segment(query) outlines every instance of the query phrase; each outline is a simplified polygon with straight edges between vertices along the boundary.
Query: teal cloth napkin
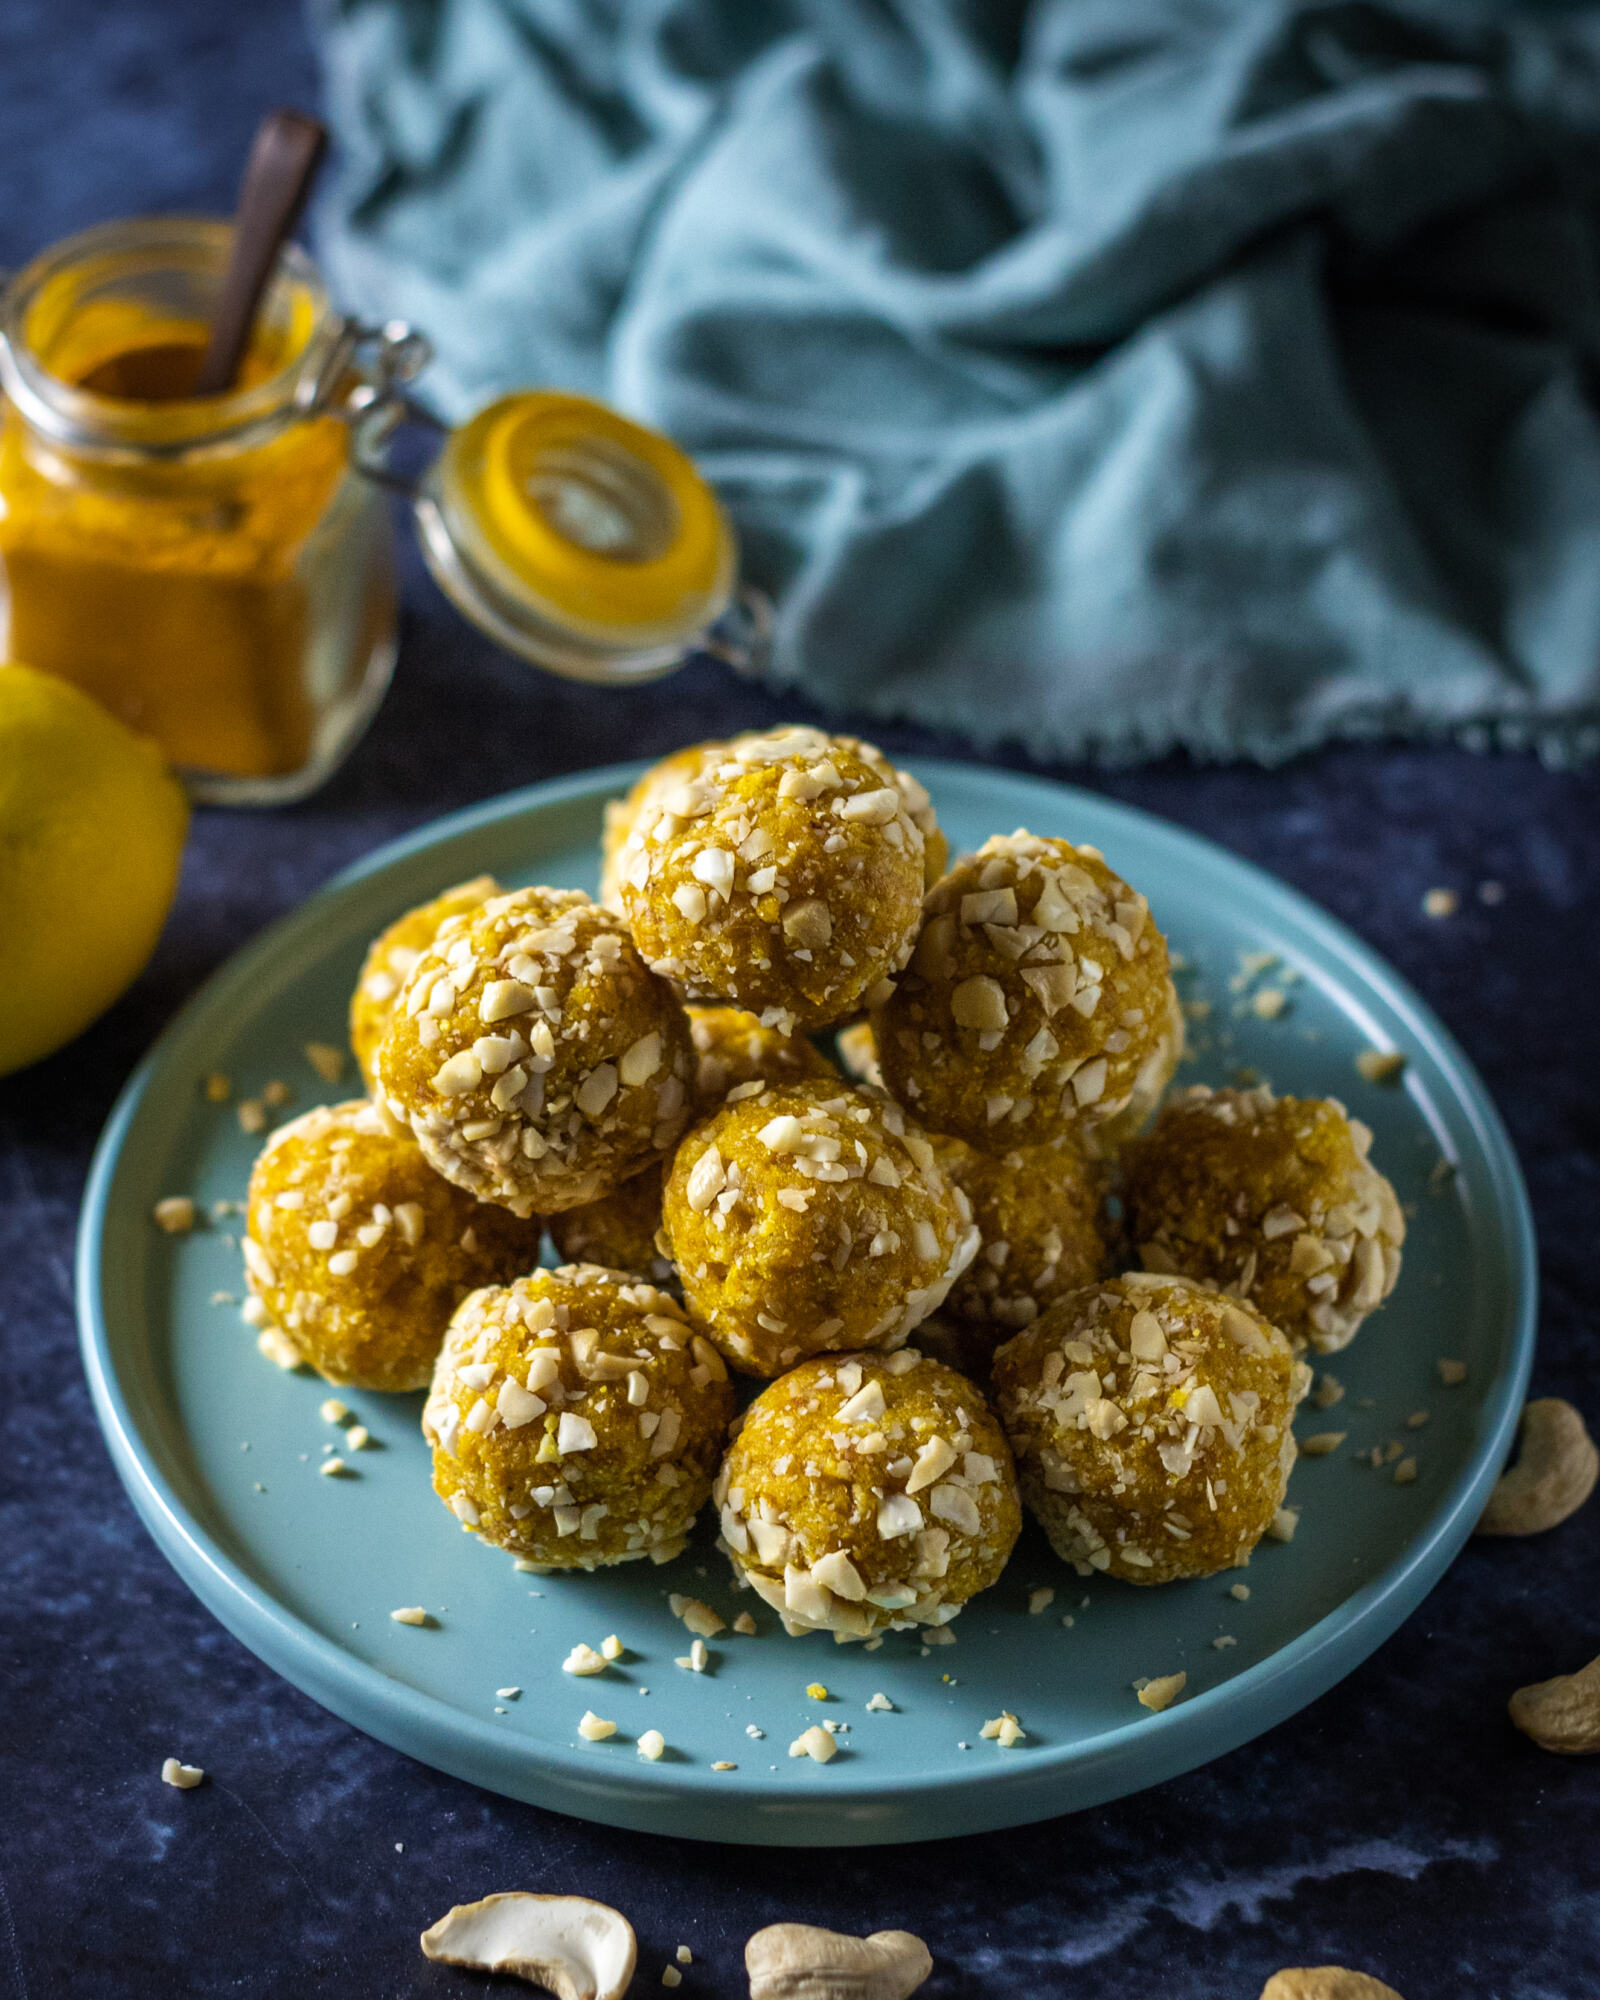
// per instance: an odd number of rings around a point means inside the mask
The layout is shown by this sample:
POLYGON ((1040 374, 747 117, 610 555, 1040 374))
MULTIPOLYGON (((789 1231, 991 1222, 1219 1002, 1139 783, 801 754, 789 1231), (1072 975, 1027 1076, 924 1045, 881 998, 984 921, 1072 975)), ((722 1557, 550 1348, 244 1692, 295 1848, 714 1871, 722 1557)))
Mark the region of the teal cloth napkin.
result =
POLYGON ((832 706, 923 721, 1049 756, 1139 757, 1184 744, 1202 755, 1276 759, 1333 737, 1448 733, 1571 757, 1600 747, 1600 229, 1600 10, 1225 0, 318 0, 317 17, 344 171, 320 221, 322 252, 342 302, 368 316, 411 318, 437 343, 428 393, 453 418, 515 384, 562 384, 604 397, 682 440, 717 484, 740 527, 748 574, 778 599, 771 677, 832 706))

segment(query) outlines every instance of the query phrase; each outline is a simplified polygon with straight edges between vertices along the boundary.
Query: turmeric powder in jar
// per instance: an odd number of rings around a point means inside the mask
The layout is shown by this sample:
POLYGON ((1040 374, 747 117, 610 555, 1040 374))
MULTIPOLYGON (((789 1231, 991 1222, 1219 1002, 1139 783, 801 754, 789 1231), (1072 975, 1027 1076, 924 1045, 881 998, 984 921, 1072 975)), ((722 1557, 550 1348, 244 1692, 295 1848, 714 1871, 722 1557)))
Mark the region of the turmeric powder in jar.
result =
POLYGON ((0 573, 4 573, 3 656, 70 679, 134 728, 156 739, 202 799, 271 804, 309 792, 345 754, 380 700, 393 665, 395 609, 390 526, 384 496, 350 469, 346 425, 311 406, 336 323, 314 266, 291 245, 268 286, 235 387, 217 396, 192 395, 230 242, 227 224, 162 217, 91 229, 37 258, 0 297, 0 369, 7 397, 0 437, 0 573))

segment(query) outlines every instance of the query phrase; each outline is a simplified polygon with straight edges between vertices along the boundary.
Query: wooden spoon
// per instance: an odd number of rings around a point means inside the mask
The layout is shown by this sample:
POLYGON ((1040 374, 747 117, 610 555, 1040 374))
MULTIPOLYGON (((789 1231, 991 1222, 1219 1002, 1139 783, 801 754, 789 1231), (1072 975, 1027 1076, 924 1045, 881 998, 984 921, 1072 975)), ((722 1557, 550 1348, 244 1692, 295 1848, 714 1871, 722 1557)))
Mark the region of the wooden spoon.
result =
POLYGON ((232 388, 249 341, 261 297, 281 249, 299 217, 327 147, 327 130, 319 121, 292 109, 277 109, 266 114, 254 137, 236 208, 232 249, 213 315, 207 348, 191 394, 198 396, 218 395, 232 388))

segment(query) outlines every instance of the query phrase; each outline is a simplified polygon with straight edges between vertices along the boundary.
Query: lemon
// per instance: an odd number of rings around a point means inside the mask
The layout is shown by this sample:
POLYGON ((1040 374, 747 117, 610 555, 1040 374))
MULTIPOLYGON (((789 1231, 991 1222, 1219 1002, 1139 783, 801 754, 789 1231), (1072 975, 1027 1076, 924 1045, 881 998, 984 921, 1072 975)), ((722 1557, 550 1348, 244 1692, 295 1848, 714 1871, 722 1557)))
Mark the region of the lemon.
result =
POLYGON ((149 959, 174 896, 188 816, 186 797, 155 745, 131 732, 95 701, 65 681, 20 665, 0 665, 0 1076, 33 1063, 76 1037, 126 990, 149 959))

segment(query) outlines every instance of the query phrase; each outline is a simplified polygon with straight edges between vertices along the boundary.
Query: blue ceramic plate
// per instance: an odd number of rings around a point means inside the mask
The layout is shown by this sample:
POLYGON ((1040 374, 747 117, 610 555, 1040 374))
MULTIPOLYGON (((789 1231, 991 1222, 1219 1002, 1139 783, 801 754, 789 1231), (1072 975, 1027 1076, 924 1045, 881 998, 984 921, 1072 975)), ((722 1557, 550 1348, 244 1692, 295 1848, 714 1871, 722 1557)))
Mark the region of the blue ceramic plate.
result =
POLYGON ((1284 1091, 1340 1096, 1376 1130, 1374 1154, 1413 1213, 1398 1294, 1332 1367, 1348 1391, 1335 1412, 1307 1411, 1300 1430, 1346 1430, 1344 1447, 1295 1469, 1289 1499, 1304 1512, 1293 1544, 1265 1543, 1248 1570, 1248 1602, 1229 1596, 1241 1574, 1151 1590, 1076 1577, 1030 1528, 1001 1583, 966 1609, 948 1647, 894 1634, 876 1651, 784 1637, 766 1608, 735 1596, 709 1531, 676 1563, 570 1579, 530 1576, 464 1534, 431 1493, 416 1398, 341 1393, 382 1448, 346 1456, 358 1477, 318 1476, 333 1430, 318 1417, 325 1386, 264 1362, 235 1308, 243 1285, 233 1217, 169 1238, 150 1219, 159 1197, 188 1192, 204 1205, 242 1198, 256 1144, 202 1089, 212 1071, 231 1077, 235 1101, 283 1080, 295 1112, 355 1088, 322 1083, 303 1055, 308 1040, 343 1044, 346 1001, 368 939, 402 911, 468 875, 594 888, 602 805, 635 775, 618 768, 526 791, 455 816, 372 856, 238 954, 174 1022, 129 1084, 102 1140, 82 1213, 78 1291, 85 1364, 113 1459, 152 1535, 198 1596, 260 1657, 338 1715, 424 1761, 488 1788, 603 1822, 682 1836, 804 1845, 898 1841, 1009 1827, 1134 1792, 1214 1758, 1293 1714, 1355 1666, 1416 1607, 1461 1547, 1510 1444, 1535 1336, 1534 1247, 1525 1196, 1507 1138, 1467 1060, 1418 997, 1345 929, 1287 888, 1190 834, 1094 796, 993 771, 936 765, 921 770, 957 851, 1020 825, 1095 843, 1147 896, 1186 964, 1184 992, 1211 1009, 1194 1023, 1192 1078, 1224 1081, 1246 1065, 1284 1091), (753 1608, 759 1635, 716 1637, 705 1673, 684 1670, 690 1636, 668 1611, 669 1591, 704 1598, 729 1617, 753 1608), (602 1677, 575 1681, 559 1669, 571 1646, 615 1633, 629 1653, 602 1677), (828 1766, 786 1754, 803 1728, 826 1717, 848 1726, 828 1766), (1184 1669, 1186 1695, 1159 1716, 1137 1705, 1133 1682, 1184 1669), (1364 1082, 1352 1061, 1368 1045, 1405 1052, 1400 1086, 1364 1082), (1416 1460, 1414 1484, 1356 1458, 1394 1439, 1416 1460), (1002 1750, 979 1733, 1004 1708, 1021 1716, 1026 1741, 1002 1750), (591 1745, 575 1733, 586 1707, 618 1724, 615 1738, 591 1745), (1288 998, 1276 1020, 1257 1016, 1248 993, 1267 984, 1288 998), (391 1622, 390 1609, 418 1604, 438 1621, 423 1630, 391 1622), (633 1745, 653 1727, 671 1748, 653 1765, 633 1745), (1437 1361, 1465 1361, 1465 1382, 1442 1387, 1437 1361))

